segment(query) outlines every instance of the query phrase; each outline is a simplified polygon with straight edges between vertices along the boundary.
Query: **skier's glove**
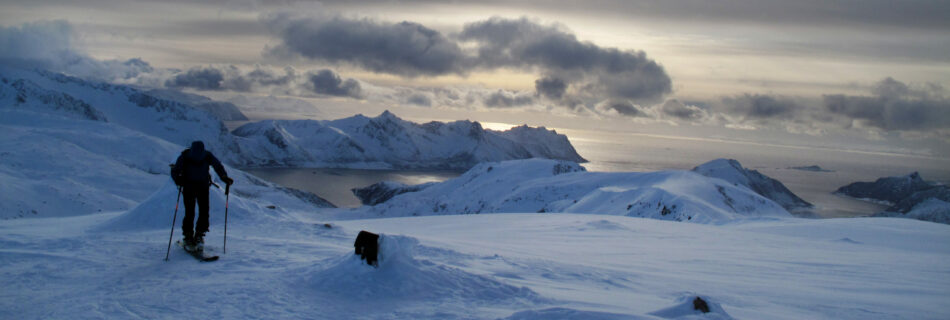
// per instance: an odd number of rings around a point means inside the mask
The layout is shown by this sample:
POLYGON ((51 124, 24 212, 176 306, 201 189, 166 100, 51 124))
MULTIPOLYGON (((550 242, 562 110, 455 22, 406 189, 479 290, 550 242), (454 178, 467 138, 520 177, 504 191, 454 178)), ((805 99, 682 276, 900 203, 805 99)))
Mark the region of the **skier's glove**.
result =
POLYGON ((233 184, 234 180, 228 177, 222 177, 221 179, 225 184, 229 185, 233 184))

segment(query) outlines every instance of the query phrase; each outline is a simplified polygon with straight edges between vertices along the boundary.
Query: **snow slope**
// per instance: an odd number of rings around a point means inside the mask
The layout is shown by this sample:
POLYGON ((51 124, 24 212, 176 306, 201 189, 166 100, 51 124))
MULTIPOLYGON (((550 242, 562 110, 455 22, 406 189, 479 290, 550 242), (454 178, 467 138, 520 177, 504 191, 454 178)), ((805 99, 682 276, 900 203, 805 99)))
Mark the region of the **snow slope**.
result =
POLYGON ((305 120, 270 120, 247 124, 234 130, 233 134, 246 139, 242 141, 244 150, 254 150, 252 165, 261 166, 388 168, 467 169, 481 162, 538 157, 579 161, 583 161, 565 136, 543 128, 531 128, 524 126, 501 132, 483 129, 478 122, 458 121, 449 123, 433 122, 418 124, 403 120, 387 111, 374 118, 358 115, 353 117, 329 121, 305 120))
POLYGON ((721 223, 737 219, 756 217, 790 217, 789 213, 778 204, 742 186, 737 186, 724 180, 708 178, 693 172, 675 170, 644 173, 622 173, 588 172, 574 162, 542 159, 529 159, 479 164, 459 177, 429 186, 419 191, 400 194, 385 202, 374 206, 364 206, 353 211, 340 213, 340 217, 382 217, 498 213, 543 212, 594 213, 701 223, 721 223))
MULTIPOLYGON (((0 67, 0 188, 0 219, 83 215, 107 211, 128 210, 138 206, 164 185, 167 194, 169 164, 175 160, 183 148, 173 142, 186 143, 195 137, 228 141, 235 145, 219 120, 204 112, 183 104, 155 98, 129 87, 90 82, 55 74, 0 67)), ((228 173, 240 183, 235 188, 236 211, 240 215, 246 201, 248 208, 271 205, 299 210, 333 206, 314 195, 273 185, 228 167, 228 173), (268 201, 260 202, 261 197, 268 197, 268 201)), ((209 144, 209 149, 218 156, 231 154, 227 144, 209 144)), ((172 203, 172 195, 161 201, 172 203)))
POLYGON ((76 217, 0 221, 0 313, 21 319, 162 318, 425 319, 860 319, 947 319, 950 313, 942 304, 950 294, 950 281, 945 267, 950 261, 950 226, 906 219, 870 218, 820 220, 804 219, 772 219, 720 225, 688 224, 657 220, 593 214, 538 214, 462 215, 338 221, 324 221, 319 213, 300 212, 300 219, 287 215, 233 220, 229 226, 227 254, 220 253, 221 229, 216 226, 208 236, 209 246, 223 257, 215 263, 200 263, 179 250, 173 250, 169 262, 163 261, 168 238, 168 227, 125 231, 99 231, 99 227, 122 212, 76 217), (359 263, 351 246, 358 230, 382 232, 383 255, 379 270, 359 263), (701 316, 686 303, 698 295, 709 301, 717 312, 701 316))

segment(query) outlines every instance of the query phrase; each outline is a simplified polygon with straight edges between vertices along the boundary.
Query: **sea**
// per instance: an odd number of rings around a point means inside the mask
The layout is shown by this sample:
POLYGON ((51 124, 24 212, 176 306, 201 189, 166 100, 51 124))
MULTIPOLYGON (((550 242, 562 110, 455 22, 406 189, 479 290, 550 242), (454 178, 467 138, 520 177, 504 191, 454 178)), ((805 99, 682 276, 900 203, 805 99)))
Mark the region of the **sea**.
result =
MULTIPOLYGON (((665 170, 689 170, 698 165, 719 158, 737 159, 746 169, 753 169, 778 180, 798 196, 816 206, 812 211, 819 218, 832 218, 866 216, 886 209, 885 205, 832 194, 839 187, 858 181, 872 181, 881 177, 906 175, 916 171, 926 180, 950 184, 950 160, 916 155, 782 145, 700 138, 688 138, 637 133, 568 129, 556 129, 560 133, 567 135, 577 152, 590 162, 582 164, 588 171, 603 172, 645 172, 665 170)), ((340 207, 357 207, 361 205, 351 190, 383 181, 395 181, 408 184, 444 181, 461 175, 463 171, 427 170, 406 171, 316 168, 248 168, 243 170, 274 183, 311 192, 340 207)))

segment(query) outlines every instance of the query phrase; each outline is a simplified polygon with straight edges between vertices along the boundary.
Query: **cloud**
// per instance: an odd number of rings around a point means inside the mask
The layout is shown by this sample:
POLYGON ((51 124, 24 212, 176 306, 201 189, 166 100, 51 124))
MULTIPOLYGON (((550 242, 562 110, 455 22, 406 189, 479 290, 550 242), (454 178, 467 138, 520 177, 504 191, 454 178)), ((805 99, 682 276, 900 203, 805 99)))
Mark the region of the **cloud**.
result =
POLYGON ((298 55, 311 59, 331 63, 349 63, 371 71, 410 77, 424 75, 462 74, 467 70, 463 67, 464 56, 460 47, 439 32, 428 28, 420 24, 406 21, 394 24, 377 22, 369 19, 349 19, 341 17, 295 17, 290 14, 282 13, 265 16, 262 21, 282 40, 280 45, 267 49, 267 53, 278 56, 287 55, 298 55))
POLYGON ((55 20, 26 23, 19 26, 5 27, 0 26, 0 63, 12 65, 19 67, 38 68, 82 77, 108 81, 127 82, 144 74, 151 73, 155 71, 146 61, 136 58, 123 61, 117 60, 98 60, 90 57, 80 50, 76 48, 75 43, 78 36, 70 23, 64 20, 55 20))
POLYGON ((302 17, 287 13, 265 15, 262 20, 280 40, 279 45, 265 49, 265 54, 275 57, 288 58, 300 57, 325 63, 341 63, 357 66, 369 71, 407 77, 451 75, 464 75, 477 70, 516 69, 548 75, 535 83, 538 94, 555 99, 562 97, 569 87, 583 87, 586 100, 601 100, 605 97, 627 100, 644 101, 658 100, 672 91, 672 81, 662 66, 641 51, 625 51, 614 48, 604 48, 591 43, 578 40, 574 34, 557 25, 544 25, 525 18, 518 19, 492 18, 482 21, 466 24, 461 32, 451 37, 414 22, 385 23, 369 19, 351 19, 338 16, 328 17, 302 17))
POLYGON ((592 43, 579 41, 576 36, 557 25, 545 26, 525 18, 517 19, 508 19, 496 17, 483 21, 467 24, 459 35, 459 40, 475 42, 479 47, 475 65, 490 68, 504 67, 525 68, 538 68, 546 73, 565 75, 565 79, 586 82, 587 86, 615 98, 642 100, 655 100, 672 91, 672 82, 662 66, 647 57, 644 52, 624 51, 614 48, 602 48, 592 43))
POLYGON ((649 117, 646 113, 632 103, 628 101, 607 101, 601 104, 597 107, 601 112, 608 113, 614 113, 629 117, 649 117))
POLYGON ((853 96, 838 94, 823 96, 825 109, 832 114, 845 117, 848 126, 862 126, 873 127, 889 131, 893 130, 908 131, 919 131, 950 128, 950 100, 943 97, 943 88, 935 85, 928 85, 923 88, 913 88, 904 83, 889 77, 877 83, 871 91, 875 96, 853 96))
POLYGON ((410 104, 428 107, 432 106, 432 98, 425 94, 419 93, 415 93, 407 97, 406 102, 410 104))
POLYGON ((514 92, 503 90, 499 90, 489 95, 483 100, 483 104, 487 107, 494 108, 509 108, 529 105, 533 103, 534 101, 533 97, 524 93, 514 92))
POLYGON ((175 88, 192 88, 200 90, 221 90, 224 79, 224 74, 221 70, 211 67, 194 67, 184 72, 176 75, 165 82, 165 86, 175 88))
POLYGON ((308 87, 312 92, 320 94, 335 96, 358 98, 362 98, 362 89, 360 83, 353 79, 349 79, 343 80, 338 74, 331 70, 327 69, 323 69, 316 72, 308 74, 308 87))
POLYGON ((744 119, 750 119, 754 120, 763 119, 792 119, 798 111, 803 107, 789 98, 758 94, 746 94, 738 96, 721 98, 727 113, 740 116, 744 119))
POLYGON ((535 84, 536 92, 540 95, 552 99, 561 99, 565 92, 567 88, 567 83, 559 78, 547 77, 535 80, 535 84))
POLYGON ((659 108, 661 114, 681 120, 699 120, 707 116, 706 111, 698 107, 691 105, 687 105, 675 99, 670 99, 663 103, 659 108))

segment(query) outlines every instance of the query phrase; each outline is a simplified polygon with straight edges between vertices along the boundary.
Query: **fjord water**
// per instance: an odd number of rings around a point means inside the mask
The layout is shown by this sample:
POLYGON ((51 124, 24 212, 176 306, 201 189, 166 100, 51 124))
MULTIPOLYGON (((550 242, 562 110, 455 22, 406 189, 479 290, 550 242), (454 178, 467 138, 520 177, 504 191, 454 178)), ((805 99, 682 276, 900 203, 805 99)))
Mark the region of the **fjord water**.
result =
POLYGON ((440 182, 457 176, 464 172, 443 170, 410 170, 404 171, 386 170, 321 168, 253 168, 251 169, 241 169, 260 178, 285 186, 307 191, 315 194, 340 207, 357 207, 361 205, 359 200, 350 189, 368 186, 381 181, 394 181, 410 185, 432 182, 440 182))
MULTIPOLYGON (((698 165, 717 158, 737 159, 746 169, 754 169, 783 183, 792 191, 815 206, 814 213, 825 218, 863 216, 882 211, 887 206, 830 194, 839 187, 857 181, 872 181, 880 177, 905 175, 918 170, 926 180, 945 182, 950 181, 950 161, 920 156, 776 145, 709 139, 684 138, 645 134, 565 129, 557 129, 559 133, 566 134, 580 155, 591 162, 583 164, 589 171, 619 172, 623 171, 642 172, 672 169, 689 170, 698 165), (806 171, 791 168, 816 165, 828 171, 806 171)), ((410 171, 310 168, 259 168, 244 170, 268 181, 314 193, 341 207, 357 207, 361 202, 351 193, 352 188, 364 187, 382 181, 395 181, 411 185, 435 181, 442 181, 458 176, 463 172, 438 170, 414 170, 410 171)))

